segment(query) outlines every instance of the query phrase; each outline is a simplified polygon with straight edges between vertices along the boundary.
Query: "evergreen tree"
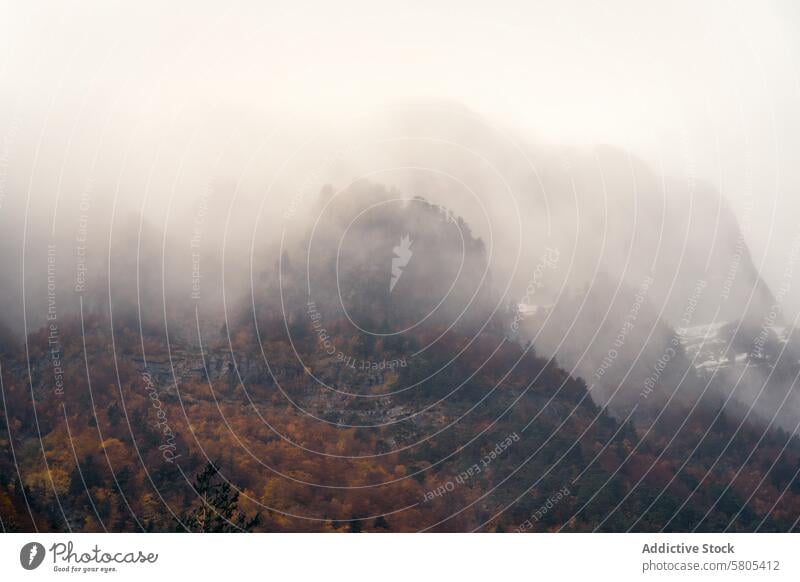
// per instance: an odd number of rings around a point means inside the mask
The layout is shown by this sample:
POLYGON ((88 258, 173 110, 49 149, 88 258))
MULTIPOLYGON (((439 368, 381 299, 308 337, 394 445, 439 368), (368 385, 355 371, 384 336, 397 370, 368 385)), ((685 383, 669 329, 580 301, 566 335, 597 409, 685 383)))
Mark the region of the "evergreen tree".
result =
POLYGON ((239 510, 238 503, 239 493, 233 490, 229 483, 219 478, 219 469, 210 461, 196 477, 195 488, 199 503, 181 520, 190 531, 206 533, 224 533, 252 531, 258 524, 260 520, 260 514, 249 517, 239 510))

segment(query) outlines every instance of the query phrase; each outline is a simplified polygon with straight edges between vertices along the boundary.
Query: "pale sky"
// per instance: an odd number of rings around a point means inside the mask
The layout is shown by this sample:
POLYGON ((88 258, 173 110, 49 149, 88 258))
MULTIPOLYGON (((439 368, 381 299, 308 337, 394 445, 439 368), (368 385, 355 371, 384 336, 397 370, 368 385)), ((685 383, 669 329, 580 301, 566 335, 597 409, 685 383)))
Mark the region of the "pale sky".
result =
MULTIPOLYGON (((14 123, 23 131, 59 123, 91 127, 104 113, 121 120, 117 132, 146 119, 149 124, 169 123, 179 111, 200 114, 219 104, 285 115, 315 115, 360 109, 387 101, 414 98, 452 99, 544 142, 619 145, 670 171, 685 172, 688 165, 723 192, 745 225, 754 260, 773 289, 782 283, 788 246, 800 227, 800 8, 794 2, 563 2, 368 1, 308 2, 8 2, 0 4, 0 135, 15 136, 14 123)), ((800 293, 789 294, 790 308, 800 310, 800 293)))

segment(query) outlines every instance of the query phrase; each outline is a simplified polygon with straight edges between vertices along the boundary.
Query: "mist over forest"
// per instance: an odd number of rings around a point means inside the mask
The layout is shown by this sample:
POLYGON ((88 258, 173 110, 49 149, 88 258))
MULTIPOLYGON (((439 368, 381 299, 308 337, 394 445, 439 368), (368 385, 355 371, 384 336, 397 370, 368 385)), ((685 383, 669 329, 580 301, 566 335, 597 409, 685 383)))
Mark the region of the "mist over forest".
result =
POLYGON ((355 1, 338 7, 244 4, 226 11, 211 3, 109 7, 6 6, 0 55, 0 389, 0 525, 3 531, 79 532, 120 531, 497 531, 797 531, 800 502, 800 398, 795 386, 800 375, 800 302, 794 278, 800 251, 797 78, 785 75, 797 54, 798 11, 788 3, 739 3, 722 13, 680 2, 659 16, 631 1, 603 5, 508 4, 488 18, 481 4, 440 2, 383 8, 355 1))

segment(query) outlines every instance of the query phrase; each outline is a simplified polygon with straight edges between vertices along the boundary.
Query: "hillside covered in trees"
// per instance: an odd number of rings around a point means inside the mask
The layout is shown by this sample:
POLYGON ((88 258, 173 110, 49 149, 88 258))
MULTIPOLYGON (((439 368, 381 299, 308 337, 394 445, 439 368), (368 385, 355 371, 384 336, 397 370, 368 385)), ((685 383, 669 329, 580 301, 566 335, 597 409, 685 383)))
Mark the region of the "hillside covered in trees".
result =
POLYGON ((331 191, 319 203, 332 205, 323 224, 288 241, 273 263, 255 270, 252 301, 229 307, 222 324, 196 310, 196 321, 185 321, 183 312, 166 309, 162 329, 133 311, 102 309, 61 318, 55 331, 50 325, 3 347, 0 428, 0 524, 4 531, 381 531, 786 531, 798 527, 800 443, 783 430, 744 421, 711 396, 680 399, 658 414, 622 417, 597 404, 587 383, 536 353, 536 345, 512 333, 515 311, 492 286, 486 247, 463 220, 421 198, 398 200, 398 193, 362 183, 375 211, 363 214, 358 203, 338 207, 331 191))

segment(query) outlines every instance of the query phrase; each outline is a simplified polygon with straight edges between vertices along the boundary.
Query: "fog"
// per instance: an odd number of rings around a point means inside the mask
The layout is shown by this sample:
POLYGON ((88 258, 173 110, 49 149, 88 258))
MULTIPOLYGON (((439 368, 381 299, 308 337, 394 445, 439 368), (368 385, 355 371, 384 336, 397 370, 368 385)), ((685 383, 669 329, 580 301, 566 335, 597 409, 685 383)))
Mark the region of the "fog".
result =
MULTIPOLYGON (((292 4, 136 3, 7 4, 3 8, 0 66, 0 180, 2 235, 11 259, 6 284, 22 277, 20 256, 43 269, 45 244, 57 240, 65 286, 74 286, 78 268, 76 236, 85 235, 96 266, 105 263, 108 243, 141 247, 141 228, 154 252, 187 247, 201 216, 206 263, 223 256, 232 282, 237 268, 246 293, 251 250, 275 249, 282 236, 307 227, 308 212, 324 183, 343 190, 358 177, 400 188, 405 197, 421 195, 456 210, 486 242, 494 270, 511 281, 509 300, 522 294, 536 261, 547 244, 569 251, 551 293, 556 296, 562 280, 575 289, 591 282, 595 268, 636 288, 663 243, 649 236, 657 229, 677 242, 665 274, 686 268, 681 289, 656 298, 675 320, 701 271, 684 266, 704 243, 710 249, 702 261, 724 274, 741 227, 754 268, 743 285, 748 293, 760 273, 773 291, 786 283, 797 231, 800 97, 797 75, 799 13, 791 3, 676 3, 656 9, 636 3, 516 3, 411 2, 389 7, 363 2, 292 4), (599 239, 612 241, 599 257, 590 252, 599 239), (652 202, 639 206, 642 191, 652 202)), ((781 306, 791 321, 800 307, 800 294, 786 293, 781 306)), ((6 309, 6 324, 19 330, 22 312, 6 309)), ((43 321, 35 309, 28 330, 43 321)), ((138 264, 131 253, 121 268, 138 264)))
MULTIPOLYGON (((567 483, 576 490, 541 526, 553 531, 559 519, 575 531, 624 528, 690 528, 708 502, 714 528, 758 529, 774 513, 773 528, 796 529, 800 353, 800 163, 800 8, 788 0, 648 3, 625 1, 480 2, 443 0, 307 2, 0 2, 0 385, 11 456, 0 467, 0 496, 16 491, 15 512, 58 528, 57 506, 68 529, 96 529, 79 494, 84 488, 101 527, 129 528, 122 507, 91 469, 102 452, 113 477, 130 437, 128 466, 142 468, 161 501, 189 512, 195 496, 178 491, 205 463, 246 499, 266 509, 265 531, 314 528, 287 518, 318 519, 331 531, 369 521, 373 529, 416 530, 455 520, 452 530, 505 529, 487 496, 496 490, 501 513, 523 500, 509 523, 521 523, 567 483), (494 450, 497 463, 456 494, 437 475, 466 480, 452 454, 482 455, 494 450), (605 518, 594 509, 619 495, 625 495, 605 518), (368 489, 396 482, 398 495, 368 489), (426 505, 440 489, 454 495, 426 505), (62 491, 75 507, 61 508, 62 491), (408 523, 394 521, 409 508, 408 523)), ((168 528, 139 474, 127 510, 147 513, 149 531, 168 528)))
MULTIPOLYGON (((539 142, 574 144, 608 143, 634 152, 652 163, 656 173, 696 174, 724 193, 742 223, 756 263, 772 286, 779 286, 796 221, 799 179, 795 155, 799 145, 797 9, 789 2, 678 2, 656 8, 633 2, 596 3, 513 3, 411 2, 389 7, 366 2, 322 3, 236 3, 224 6, 211 3, 80 3, 76 5, 4 2, 0 64, 4 219, 19 220, 17 201, 28 192, 32 211, 58 220, 57 207, 69 207, 91 181, 94 203, 108 191, 116 192, 119 206, 164 213, 165 196, 151 194, 172 191, 186 200, 200 187, 199 166, 241 178, 246 155, 254 155, 263 177, 285 160, 257 150, 257 144, 275 132, 314 129, 333 119, 416 99, 443 99, 460 103, 539 142)), ((793 311, 800 306, 796 295, 788 300, 793 311)))

